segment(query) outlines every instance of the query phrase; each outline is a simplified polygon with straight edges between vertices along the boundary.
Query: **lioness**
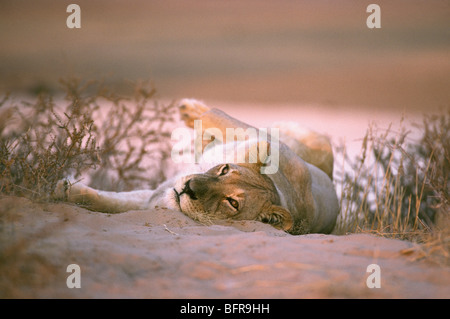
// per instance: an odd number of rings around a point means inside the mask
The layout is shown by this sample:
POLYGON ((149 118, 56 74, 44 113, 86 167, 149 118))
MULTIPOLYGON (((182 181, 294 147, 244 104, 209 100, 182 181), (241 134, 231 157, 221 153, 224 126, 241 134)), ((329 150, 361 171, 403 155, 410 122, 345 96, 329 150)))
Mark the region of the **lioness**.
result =
MULTIPOLYGON (((236 220, 255 220, 267 223, 293 234, 316 233, 328 233, 333 230, 339 209, 336 193, 332 182, 333 156, 329 141, 325 137, 310 131, 303 131, 291 123, 286 126, 278 125, 281 135, 278 145, 279 161, 276 173, 262 174, 260 169, 268 163, 260 157, 244 163, 223 162, 206 168, 204 164, 188 165, 176 176, 166 181, 154 190, 143 190, 116 193, 96 190, 80 183, 71 184, 66 181, 59 182, 55 194, 71 202, 79 202, 88 203, 91 209, 106 212, 119 212, 161 206, 180 211, 197 220, 231 219, 236 220)), ((209 128, 219 129, 225 137, 227 128, 238 128, 247 129, 252 127, 232 117, 217 109, 212 109, 197 100, 183 99, 179 108, 180 114, 187 126, 193 128, 195 120, 201 120, 203 132, 209 128)), ((271 142, 247 139, 238 143, 247 145, 246 150, 268 148, 271 142)), ((250 155, 247 150, 247 159, 250 155)))

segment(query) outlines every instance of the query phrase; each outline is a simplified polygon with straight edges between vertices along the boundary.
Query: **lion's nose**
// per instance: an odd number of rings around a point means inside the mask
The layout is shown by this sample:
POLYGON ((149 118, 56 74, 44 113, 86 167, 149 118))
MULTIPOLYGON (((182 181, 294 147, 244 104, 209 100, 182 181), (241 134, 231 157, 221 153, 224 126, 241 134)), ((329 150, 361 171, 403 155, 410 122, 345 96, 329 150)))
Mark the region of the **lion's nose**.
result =
POLYGON ((191 189, 190 185, 190 181, 192 180, 188 180, 185 184, 183 189, 181 193, 178 195, 181 196, 182 194, 186 194, 193 200, 197 200, 198 198, 196 196, 195 192, 191 189))

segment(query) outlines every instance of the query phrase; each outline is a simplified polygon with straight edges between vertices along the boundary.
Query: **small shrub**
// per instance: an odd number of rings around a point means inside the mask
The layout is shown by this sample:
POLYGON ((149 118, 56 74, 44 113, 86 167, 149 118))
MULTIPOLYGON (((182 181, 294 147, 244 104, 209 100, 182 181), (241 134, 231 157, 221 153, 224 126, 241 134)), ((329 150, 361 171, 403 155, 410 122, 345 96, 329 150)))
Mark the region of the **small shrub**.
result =
POLYGON ((169 129, 166 124, 173 121, 173 105, 161 105, 153 100, 155 91, 144 84, 137 84, 134 97, 127 98, 118 96, 98 82, 83 82, 73 77, 60 82, 65 94, 61 102, 55 103, 54 97, 44 93, 39 95, 35 102, 22 102, 18 104, 7 95, 0 101, 0 193, 24 196, 32 199, 49 200, 59 180, 70 175, 79 178, 90 176, 91 183, 98 187, 111 190, 119 190, 130 189, 145 181, 148 187, 154 186, 166 178, 165 168, 157 165, 150 170, 151 179, 143 166, 144 158, 149 158, 161 162, 171 156, 167 141, 170 137, 169 129))

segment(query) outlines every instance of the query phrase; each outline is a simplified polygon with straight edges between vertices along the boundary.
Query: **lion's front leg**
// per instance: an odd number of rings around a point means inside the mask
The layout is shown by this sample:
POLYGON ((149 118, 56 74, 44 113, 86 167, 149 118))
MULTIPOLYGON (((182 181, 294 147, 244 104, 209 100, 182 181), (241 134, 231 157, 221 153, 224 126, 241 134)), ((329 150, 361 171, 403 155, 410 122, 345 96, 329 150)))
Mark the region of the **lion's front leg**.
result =
POLYGON ((76 183, 71 183, 67 178, 58 182, 54 193, 56 199, 64 200, 73 203, 84 206, 91 210, 110 213, 115 213, 124 212, 130 210, 137 210, 146 209, 148 206, 149 200, 153 193, 153 190, 142 190, 127 192, 112 192, 97 190, 78 182, 76 183))

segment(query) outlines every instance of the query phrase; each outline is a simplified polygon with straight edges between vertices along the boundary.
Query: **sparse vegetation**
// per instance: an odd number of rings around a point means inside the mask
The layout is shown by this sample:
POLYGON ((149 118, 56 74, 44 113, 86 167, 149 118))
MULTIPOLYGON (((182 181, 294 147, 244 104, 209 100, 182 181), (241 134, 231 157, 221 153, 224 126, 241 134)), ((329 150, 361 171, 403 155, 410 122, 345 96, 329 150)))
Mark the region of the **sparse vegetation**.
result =
POLYGON ((422 135, 417 141, 410 137, 411 132, 402 127, 396 133, 390 128, 382 131, 373 125, 369 128, 362 142, 361 154, 355 158, 349 158, 345 150, 345 146, 338 148, 338 153, 343 160, 337 183, 341 192, 340 196, 341 212, 335 232, 341 234, 352 232, 367 232, 391 238, 397 238, 425 244, 429 252, 436 252, 448 262, 450 254, 450 236, 449 222, 450 214, 449 197, 450 183, 449 179, 450 165, 450 109, 439 115, 425 115, 422 124, 416 125, 422 135))
POLYGON ((24 196, 36 200, 49 200, 59 180, 70 175, 79 178, 89 170, 91 185, 109 190, 129 190, 136 186, 151 187, 165 179, 165 167, 156 165, 150 172, 146 171, 145 158, 162 163, 169 157, 170 153, 166 139, 170 139, 170 131, 166 125, 173 120, 172 105, 161 105, 153 100, 155 91, 142 84, 136 84, 134 97, 129 98, 121 97, 110 91, 98 82, 83 82, 75 78, 60 81, 65 95, 61 102, 56 103, 53 96, 44 93, 39 95, 35 102, 22 102, 18 104, 7 95, 0 101, 0 193, 24 196))

